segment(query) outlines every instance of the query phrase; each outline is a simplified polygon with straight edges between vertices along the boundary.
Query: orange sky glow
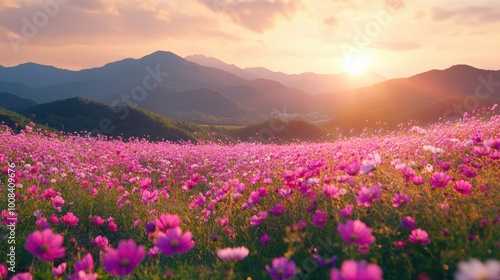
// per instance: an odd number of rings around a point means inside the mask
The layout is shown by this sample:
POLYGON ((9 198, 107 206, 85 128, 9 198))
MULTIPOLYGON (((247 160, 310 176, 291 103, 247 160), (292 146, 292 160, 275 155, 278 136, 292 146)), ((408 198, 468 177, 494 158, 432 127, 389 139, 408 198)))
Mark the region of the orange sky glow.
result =
POLYGON ((138 58, 158 50, 170 51, 182 56, 201 54, 217 58, 240 67, 262 67, 287 73, 313 72, 320 73, 337 73, 350 69, 354 71, 365 70, 375 72, 389 78, 404 77, 432 69, 444 69, 456 64, 466 64, 485 69, 500 69, 500 34, 500 1, 493 0, 475 1, 447 0, 375 0, 371 1, 353 0, 164 0, 129 1, 121 0, 2 0, 0 4, 0 66, 14 66, 28 61, 74 70, 102 66, 106 63, 130 57, 138 58), (345 66, 358 57, 363 57, 362 65, 345 66))

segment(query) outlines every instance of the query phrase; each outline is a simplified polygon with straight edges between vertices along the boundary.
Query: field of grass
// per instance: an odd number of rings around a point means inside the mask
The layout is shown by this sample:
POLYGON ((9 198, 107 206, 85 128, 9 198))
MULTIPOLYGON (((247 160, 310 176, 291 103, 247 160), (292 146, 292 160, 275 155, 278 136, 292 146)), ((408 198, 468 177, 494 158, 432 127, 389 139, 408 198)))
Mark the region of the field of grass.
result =
POLYGON ((5 127, 0 127, 0 207, 3 225, 0 231, 5 241, 0 246, 0 279, 16 276, 20 279, 51 279, 55 276, 66 279, 112 279, 116 276, 142 279, 455 279, 497 279, 500 265, 500 115, 471 116, 454 123, 439 123, 425 128, 406 126, 395 132, 344 138, 334 142, 282 144, 230 143, 199 144, 153 143, 145 141, 112 141, 89 137, 53 135, 28 129, 16 133, 5 127), (242 247, 249 249, 230 250, 218 253, 218 249, 242 247), (13 247, 15 252, 14 263, 10 255, 13 247))

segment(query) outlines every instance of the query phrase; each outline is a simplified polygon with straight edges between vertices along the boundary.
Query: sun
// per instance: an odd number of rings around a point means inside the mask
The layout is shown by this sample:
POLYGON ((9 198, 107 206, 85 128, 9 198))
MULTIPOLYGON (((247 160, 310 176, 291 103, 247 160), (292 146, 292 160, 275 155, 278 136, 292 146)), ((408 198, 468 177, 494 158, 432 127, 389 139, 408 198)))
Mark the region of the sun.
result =
POLYGON ((355 75, 357 75, 365 73, 368 69, 370 65, 370 58, 368 54, 364 53, 354 53, 356 54, 351 54, 349 57, 344 60, 344 70, 349 73, 355 75))

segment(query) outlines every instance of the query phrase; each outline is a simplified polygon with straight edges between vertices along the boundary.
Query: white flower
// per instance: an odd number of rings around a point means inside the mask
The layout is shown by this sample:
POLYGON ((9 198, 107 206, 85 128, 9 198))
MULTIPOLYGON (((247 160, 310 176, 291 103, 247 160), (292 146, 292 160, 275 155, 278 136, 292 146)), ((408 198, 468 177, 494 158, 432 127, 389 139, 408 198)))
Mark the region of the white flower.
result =
POLYGON ((498 280, 500 277, 500 261, 494 260, 487 260, 484 264, 477 259, 471 259, 468 261, 461 261, 458 265, 458 270, 455 275, 455 280, 498 280))
POLYGON ((249 252, 248 248, 241 246, 243 247, 218 249, 217 252, 218 257, 224 261, 228 261, 229 262, 234 261, 238 261, 242 260, 248 256, 249 252))

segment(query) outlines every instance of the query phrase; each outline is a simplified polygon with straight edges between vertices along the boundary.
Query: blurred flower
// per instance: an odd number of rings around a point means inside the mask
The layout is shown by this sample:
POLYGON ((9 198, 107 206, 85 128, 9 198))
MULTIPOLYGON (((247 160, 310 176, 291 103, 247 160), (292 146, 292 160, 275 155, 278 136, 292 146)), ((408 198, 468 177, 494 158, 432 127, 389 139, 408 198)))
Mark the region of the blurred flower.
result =
POLYGON ((323 227, 326 225, 327 221, 326 213, 320 210, 316 210, 316 211, 312 218, 313 224, 318 227, 323 227))
POLYGON ((375 238, 372 234, 372 230, 359 220, 351 221, 353 220, 347 220, 346 224, 338 223, 338 230, 343 240, 347 243, 354 243, 360 245, 360 246, 365 245, 369 245, 375 242, 375 238))
POLYGON ((470 183, 466 181, 462 180, 458 180, 460 181, 455 182, 454 186, 453 186, 456 191, 464 195, 468 195, 472 193, 472 187, 470 183))
POLYGON ((320 255, 316 254, 314 254, 310 256, 322 267, 330 267, 335 265, 338 259, 334 254, 332 257, 325 259, 323 259, 320 255))
POLYGON ((51 229, 46 229, 42 231, 35 231, 28 235, 26 242, 24 247, 33 255, 44 261, 53 261, 56 259, 61 258, 65 256, 65 248, 61 246, 63 245, 64 239, 62 235, 54 233, 51 229))
POLYGON ((26 272, 24 273, 19 273, 15 275, 10 279, 12 280, 32 280, 33 278, 32 274, 30 272, 26 272))
POLYGON ((436 188, 444 188, 452 178, 452 177, 446 174, 447 173, 439 172, 441 173, 436 172, 431 178, 430 181, 431 185, 435 187, 436 188))
POLYGON ((54 278, 62 277, 66 271, 67 265, 64 261, 63 263, 56 267, 52 267, 51 271, 54 278))
POLYGON ((272 261, 272 267, 269 267, 269 265, 266 265, 265 267, 269 274, 272 279, 277 280, 283 280, 290 279, 294 277, 296 272, 296 267, 295 263, 296 262, 290 261, 285 257, 282 257, 278 258, 274 258, 272 261))
POLYGON ((217 252, 218 257, 222 260, 227 262, 240 261, 244 259, 248 256, 249 252, 248 248, 241 246, 243 247, 230 248, 218 249, 217 252))
POLYGON ((266 234, 262 235, 259 239, 260 243, 264 245, 270 242, 270 239, 268 234, 266 234))
POLYGON ((195 243, 192 239, 192 235, 189 231, 183 234, 181 228, 178 227, 167 230, 166 234, 162 232, 158 234, 157 240, 155 244, 165 255, 170 256, 174 254, 182 254, 187 252, 194 247, 195 243))
POLYGON ((376 264, 367 263, 363 261, 358 262, 353 260, 345 260, 342 264, 340 270, 335 268, 331 270, 330 275, 330 280, 382 280, 382 269, 376 264))
POLYGON ((431 241, 427 232, 426 231, 419 228, 417 228, 410 233, 409 240, 410 242, 415 244, 426 245, 430 243, 431 241))
POLYGON ((181 222, 178 216, 179 215, 161 214, 160 217, 155 220, 155 224, 157 229, 161 231, 166 232, 168 229, 175 228, 179 227, 181 222))
POLYGON ((408 230, 412 230, 416 228, 416 222, 412 217, 408 216, 405 216, 400 222, 400 223, 404 228, 408 230))
POLYGON ((498 280, 500 276, 500 261, 496 260, 487 260, 484 264, 477 259, 472 258, 468 261, 463 261, 459 262, 457 271, 455 274, 455 280, 498 280))
POLYGON ((75 226, 77 225, 79 220, 72 212, 69 212, 61 218, 61 222, 65 225, 71 226, 75 226))
POLYGON ((345 208, 340 211, 340 215, 345 218, 346 217, 348 217, 352 215, 353 210, 353 206, 351 205, 347 205, 345 208))
POLYGON ((255 226, 260 225, 265 219, 266 221, 267 216, 267 212, 263 211, 257 214, 252 216, 250 220, 250 224, 251 226, 255 226))
POLYGON ((378 186, 368 188, 364 187, 363 186, 359 192, 358 191, 358 196, 356 199, 356 201, 358 205, 362 205, 366 207, 370 207, 371 203, 375 200, 379 198, 382 192, 381 185, 376 185, 378 186))
POLYGON ((74 266, 75 272, 83 271, 87 273, 89 273, 93 272, 94 268, 94 260, 91 254, 89 253, 87 253, 82 259, 76 262, 75 262, 74 266))
POLYGON ((400 206, 405 204, 409 204, 411 200, 410 199, 407 195, 397 193, 393 199, 391 200, 392 204, 392 206, 396 208, 400 207, 400 206))
POLYGON ((273 208, 273 209, 269 211, 269 213, 276 217, 277 217, 281 216, 284 212, 285 211, 285 207, 284 206, 280 204, 276 204, 273 208))
POLYGON ((117 249, 112 248, 110 247, 106 248, 105 253, 101 253, 101 259, 103 264, 104 270, 114 276, 118 276, 123 277, 129 275, 135 268, 145 257, 145 251, 144 246, 137 246, 134 240, 131 239, 127 240, 123 240, 119 242, 117 249))
POLYGON ((109 246, 109 242, 107 238, 100 235, 96 237, 95 237, 92 242, 93 244, 97 245, 100 249, 104 249, 109 246))

